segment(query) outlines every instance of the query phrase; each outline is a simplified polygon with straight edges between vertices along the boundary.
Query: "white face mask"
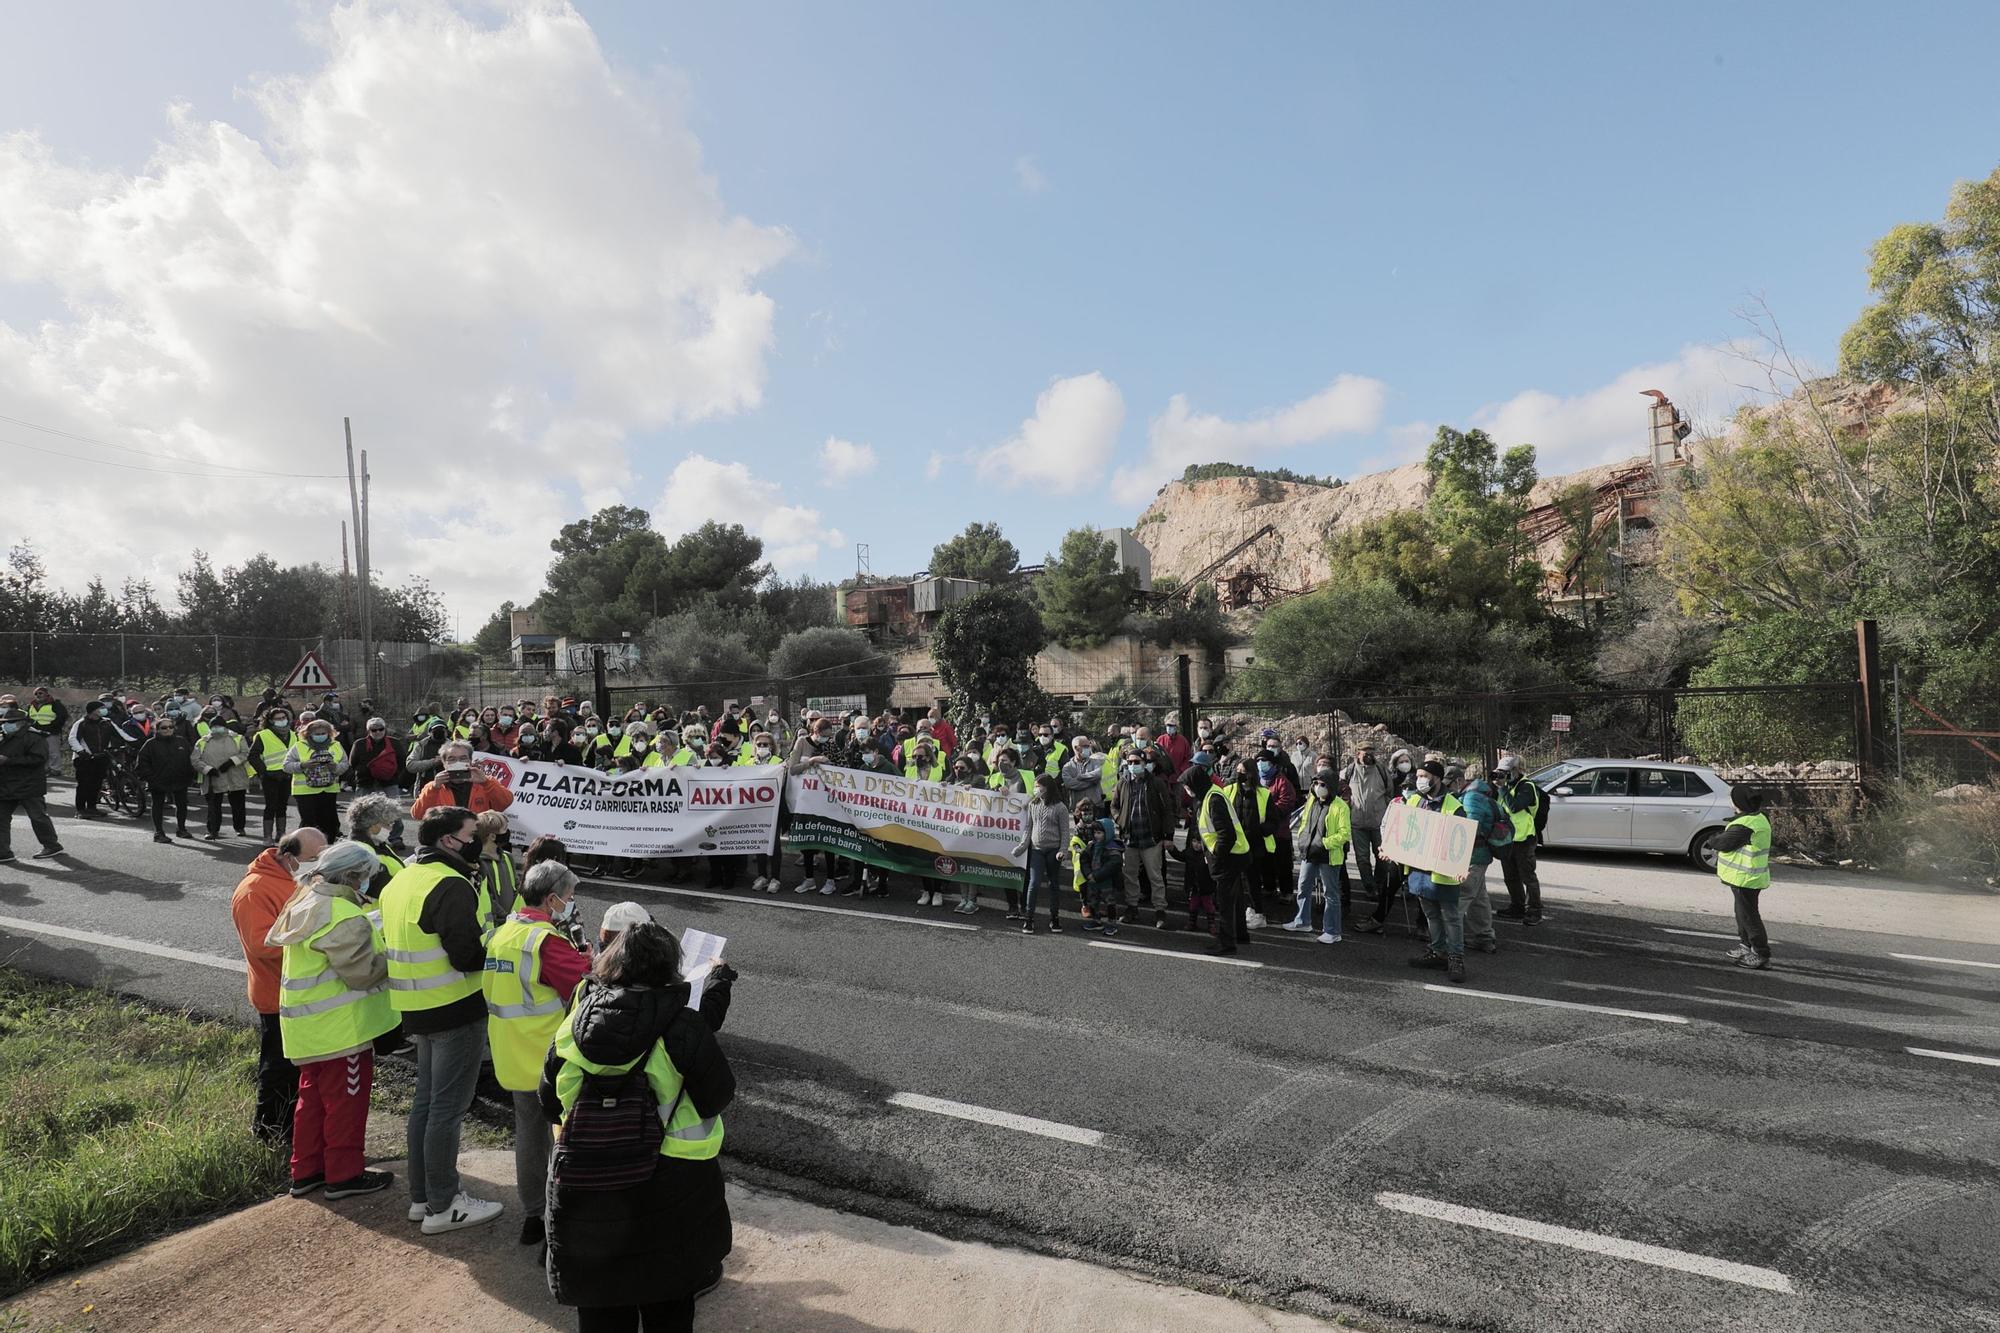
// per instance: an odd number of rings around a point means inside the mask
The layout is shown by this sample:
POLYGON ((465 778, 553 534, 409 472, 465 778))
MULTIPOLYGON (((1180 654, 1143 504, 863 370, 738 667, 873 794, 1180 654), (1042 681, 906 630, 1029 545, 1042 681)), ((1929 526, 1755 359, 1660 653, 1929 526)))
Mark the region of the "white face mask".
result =
POLYGON ((1433 790, 1434 783, 1432 778, 1428 775, 1418 776, 1415 784, 1416 790, 1421 793, 1428 793, 1433 790))

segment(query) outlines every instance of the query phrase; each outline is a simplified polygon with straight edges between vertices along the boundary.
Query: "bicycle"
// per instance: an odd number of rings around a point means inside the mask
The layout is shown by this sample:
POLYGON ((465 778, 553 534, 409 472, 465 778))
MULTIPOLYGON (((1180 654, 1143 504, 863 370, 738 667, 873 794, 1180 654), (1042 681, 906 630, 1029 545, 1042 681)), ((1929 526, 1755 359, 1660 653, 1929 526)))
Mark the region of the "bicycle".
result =
POLYGON ((129 747, 121 747, 113 750, 103 789, 105 801, 115 810, 138 817, 144 816, 146 796, 144 787, 131 770, 136 751, 129 747))

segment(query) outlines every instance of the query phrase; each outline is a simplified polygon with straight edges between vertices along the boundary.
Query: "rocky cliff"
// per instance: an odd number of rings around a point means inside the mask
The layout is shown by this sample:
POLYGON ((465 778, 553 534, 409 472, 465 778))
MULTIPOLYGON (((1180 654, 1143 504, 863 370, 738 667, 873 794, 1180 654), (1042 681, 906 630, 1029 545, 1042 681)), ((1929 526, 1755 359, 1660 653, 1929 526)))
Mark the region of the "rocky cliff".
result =
MULTIPOLYGON (((1421 507, 1429 496, 1429 478, 1422 463, 1413 463, 1330 487, 1246 477, 1168 483, 1137 521, 1135 534, 1152 554, 1154 576, 1185 580, 1268 523, 1276 531, 1228 563, 1224 573, 1249 564, 1261 569, 1276 586, 1297 591, 1314 587, 1331 576, 1326 545, 1336 529, 1362 524, 1393 511, 1421 507)), ((1616 472, 1643 462, 1636 458, 1539 481, 1530 504, 1543 505, 1568 486, 1583 481, 1597 486, 1616 472)))

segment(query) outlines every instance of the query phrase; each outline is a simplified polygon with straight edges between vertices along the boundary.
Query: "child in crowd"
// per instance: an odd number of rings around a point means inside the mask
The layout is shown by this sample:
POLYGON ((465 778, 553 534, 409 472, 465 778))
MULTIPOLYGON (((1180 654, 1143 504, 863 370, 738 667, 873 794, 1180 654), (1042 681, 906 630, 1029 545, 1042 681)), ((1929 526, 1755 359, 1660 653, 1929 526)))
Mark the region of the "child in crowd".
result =
POLYGON ((1116 922, 1117 906, 1121 898, 1123 865, 1114 822, 1108 817, 1098 818, 1094 804, 1087 800, 1077 803, 1070 848, 1075 887, 1083 897, 1087 913, 1084 928, 1111 937, 1118 935, 1116 922))

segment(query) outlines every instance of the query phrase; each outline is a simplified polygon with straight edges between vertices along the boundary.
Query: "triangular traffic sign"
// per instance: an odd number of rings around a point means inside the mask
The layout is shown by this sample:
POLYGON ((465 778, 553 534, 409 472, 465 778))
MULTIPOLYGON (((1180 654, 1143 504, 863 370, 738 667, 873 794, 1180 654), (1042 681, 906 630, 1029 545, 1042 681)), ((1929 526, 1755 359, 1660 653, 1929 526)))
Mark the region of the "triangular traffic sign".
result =
POLYGON ((338 688, 317 651, 308 651, 293 669, 281 687, 285 692, 306 691, 324 691, 338 688))

